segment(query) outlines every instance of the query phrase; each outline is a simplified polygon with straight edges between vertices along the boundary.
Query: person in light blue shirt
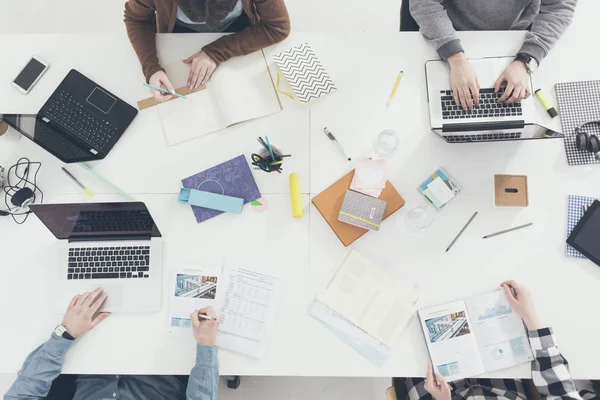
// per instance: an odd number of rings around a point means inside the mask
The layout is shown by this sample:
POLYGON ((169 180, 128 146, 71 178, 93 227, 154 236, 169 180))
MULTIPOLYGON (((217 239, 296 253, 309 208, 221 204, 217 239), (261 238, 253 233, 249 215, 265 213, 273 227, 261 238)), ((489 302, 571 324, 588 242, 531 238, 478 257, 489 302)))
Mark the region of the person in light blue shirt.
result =
MULTIPOLYGON (((216 400, 218 384, 218 357, 215 345, 216 335, 219 322, 214 310, 210 307, 194 311, 191 315, 194 336, 197 342, 196 363, 192 370, 186 387, 182 381, 174 376, 135 376, 81 375, 76 378, 74 400, 139 399, 163 399, 216 400), (212 319, 199 318, 199 313, 212 319)), ((51 335, 50 339, 36 349, 27 357, 14 383, 5 395, 3 400, 22 400, 43 399, 47 397, 53 382, 60 374, 66 353, 78 338, 93 328, 110 314, 97 312, 108 296, 99 288, 92 292, 74 296, 65 314, 62 322, 51 335)))

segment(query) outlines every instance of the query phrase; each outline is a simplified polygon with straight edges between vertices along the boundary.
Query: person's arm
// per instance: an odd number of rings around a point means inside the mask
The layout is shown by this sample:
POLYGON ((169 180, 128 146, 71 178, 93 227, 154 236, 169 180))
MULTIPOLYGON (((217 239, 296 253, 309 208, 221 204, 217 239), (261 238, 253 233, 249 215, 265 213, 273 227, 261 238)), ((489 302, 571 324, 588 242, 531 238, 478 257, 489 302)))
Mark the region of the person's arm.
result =
POLYGON ((155 17, 156 9, 154 0, 129 0, 125 3, 124 20, 128 36, 130 41, 142 67, 143 73, 148 83, 150 83, 150 77, 159 71, 165 71, 160 65, 158 59, 155 38, 156 27, 155 26, 155 17))
POLYGON ((196 363, 190 374, 186 394, 187 400, 217 400, 219 371, 218 370, 218 353, 215 344, 217 331, 219 322, 216 314, 212 306, 192 312, 190 316, 192 323, 194 336, 197 342, 196 359, 196 363), (200 313, 210 319, 199 317, 200 313))
POLYGON ((5 395, 4 400, 33 399, 42 399, 46 397, 54 380, 60 374, 66 353, 72 345, 73 341, 63 338, 52 333, 50 339, 33 351, 26 359, 20 371, 16 380, 5 395))
MULTIPOLYGON (((53 380, 60 374, 64 361, 66 353, 74 342, 59 336, 53 333, 50 339, 35 350, 28 356, 19 372, 16 380, 5 395, 4 400, 25 400, 42 399, 46 397, 51 387, 53 380)), ((75 296, 69 305, 63 319, 62 324, 68 333, 74 338, 81 336, 93 328, 101 321, 109 315, 108 313, 96 313, 108 296, 99 288, 93 292, 75 296)))
POLYGON ((289 35, 291 27, 290 20, 284 0, 253 0, 252 5, 255 16, 258 20, 256 24, 248 27, 237 33, 230 35, 224 36, 209 44, 203 47, 203 51, 213 60, 218 64, 222 63, 232 57, 248 54, 268 46, 282 41, 289 35))
POLYGON ((578 400, 582 399, 571 377, 567 361, 558 350, 551 328, 542 328, 537 330, 529 331, 529 338, 532 349, 535 353, 535 361, 532 362, 532 375, 533 381, 540 395, 545 399, 578 400))
POLYGON ((448 16, 442 4, 442 0, 410 0, 409 4, 410 12, 420 28, 421 33, 429 42, 433 44, 438 54, 442 59, 447 60, 453 55, 464 51, 451 21, 448 16))
POLYGON ((577 0, 541 0, 540 12, 535 18, 531 26, 531 30, 527 32, 524 43, 519 52, 534 57, 539 64, 549 51, 556 42, 564 33, 572 20, 577 0))

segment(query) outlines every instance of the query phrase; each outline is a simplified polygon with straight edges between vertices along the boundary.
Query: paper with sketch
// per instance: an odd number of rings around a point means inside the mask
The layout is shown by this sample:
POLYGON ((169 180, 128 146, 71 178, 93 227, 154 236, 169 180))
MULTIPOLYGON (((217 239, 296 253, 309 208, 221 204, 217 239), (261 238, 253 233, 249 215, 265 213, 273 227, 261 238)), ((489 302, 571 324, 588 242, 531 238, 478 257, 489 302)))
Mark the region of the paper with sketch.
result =
POLYGON ((349 345, 376 366, 382 366, 389 356, 391 352, 390 348, 376 339, 365 331, 319 301, 314 301, 311 306, 309 311, 310 315, 316 319, 341 340, 349 345))
MULTIPOLYGON (((281 111, 281 106, 272 81, 264 55, 262 50, 247 55, 233 58, 221 64, 215 71, 206 85, 206 89, 187 95, 185 100, 180 98, 157 105, 160 120, 169 145, 173 145, 220 130, 241 122, 266 116, 281 111)), ((189 73, 189 64, 177 62, 165 66, 166 73, 175 88, 186 86, 189 73)))
POLYGON ((350 250, 341 261, 339 266, 330 281, 317 297, 318 300, 350 321, 387 346, 392 347, 402 333, 413 313, 418 297, 415 291, 411 286, 404 284, 392 273, 374 264, 354 250, 350 250))
POLYGON ((194 310, 210 306, 214 308, 220 320, 216 343, 219 347, 255 357, 265 356, 270 335, 274 324, 281 293, 281 286, 279 280, 272 276, 240 268, 226 270, 222 275, 218 268, 187 267, 174 272, 171 300, 168 316, 167 335, 174 338, 192 338, 190 315, 194 310))
POLYGON ((450 381, 471 377, 479 374, 509 367, 534 360, 525 328, 519 315, 513 311, 503 291, 499 290, 491 293, 475 296, 465 300, 426 309, 418 311, 432 361, 437 371, 450 381))

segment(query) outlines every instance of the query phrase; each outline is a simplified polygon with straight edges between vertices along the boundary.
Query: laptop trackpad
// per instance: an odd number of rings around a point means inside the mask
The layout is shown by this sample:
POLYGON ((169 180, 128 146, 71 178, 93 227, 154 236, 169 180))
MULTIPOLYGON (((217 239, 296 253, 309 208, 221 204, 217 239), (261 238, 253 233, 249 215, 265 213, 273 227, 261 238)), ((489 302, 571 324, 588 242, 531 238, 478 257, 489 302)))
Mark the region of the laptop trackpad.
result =
POLYGON ((473 66, 478 77, 480 88, 493 88, 497 78, 494 67, 494 63, 489 61, 480 61, 476 62, 473 62, 473 66))
POLYGON ((102 306, 99 311, 122 309, 123 307, 123 285, 112 285, 103 285, 102 287, 104 291, 109 295, 102 306))

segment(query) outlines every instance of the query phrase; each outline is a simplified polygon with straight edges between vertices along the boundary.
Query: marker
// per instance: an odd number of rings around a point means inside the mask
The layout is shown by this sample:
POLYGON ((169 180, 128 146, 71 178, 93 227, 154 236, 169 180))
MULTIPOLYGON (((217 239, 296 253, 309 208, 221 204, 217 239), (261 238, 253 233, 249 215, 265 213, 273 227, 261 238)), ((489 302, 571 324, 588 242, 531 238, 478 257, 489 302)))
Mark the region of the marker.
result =
POLYGON ((461 236, 466 229, 471 223, 478 214, 478 212, 476 211, 469 220, 464 226, 458 234, 451 243, 446 250, 447 253, 452 247, 455 243, 461 236))
POLYGON ((93 197, 95 195, 94 194, 70 173, 66 168, 62 167, 61 166, 62 171, 74 181, 89 197, 93 197))
POLYGON ((527 227, 533 225, 533 223, 528 223, 516 227, 504 230, 487 235, 483 237, 483 239, 488 238, 490 238, 499 235, 509 232, 527 227))
POLYGON ((386 108, 389 108, 393 99, 394 98, 401 81, 403 77, 403 71, 400 71, 395 83, 392 91, 388 100, 386 108))
POLYGON ((555 108, 553 107, 551 103, 545 95, 541 90, 542 89, 536 89, 535 94, 538 99, 551 118, 555 118, 559 115, 555 108))
POLYGON ((198 316, 200 320, 201 319, 202 319, 207 321, 216 320, 218 319, 215 317, 208 316, 204 314, 200 314, 199 312, 198 316))
POLYGON ((164 93, 176 96, 181 98, 186 99, 186 97, 177 93, 174 90, 173 92, 169 91, 166 89, 149 84, 145 83, 143 85, 147 87, 152 89, 157 90, 164 93))

